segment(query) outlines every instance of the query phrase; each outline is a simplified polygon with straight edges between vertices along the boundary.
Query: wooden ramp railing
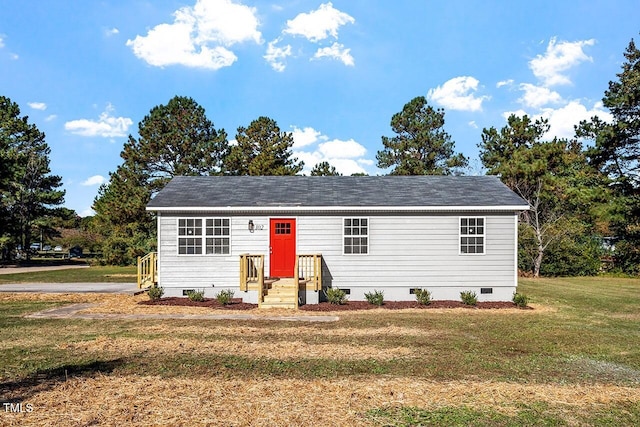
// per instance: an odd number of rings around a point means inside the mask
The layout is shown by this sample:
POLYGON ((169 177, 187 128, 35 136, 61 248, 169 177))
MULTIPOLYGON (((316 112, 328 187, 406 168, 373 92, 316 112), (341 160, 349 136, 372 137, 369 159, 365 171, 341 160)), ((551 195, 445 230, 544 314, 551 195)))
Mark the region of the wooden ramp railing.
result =
POLYGON ((298 279, 304 279, 307 285, 307 290, 310 290, 318 291, 322 289, 322 254, 298 254, 296 262, 296 268, 298 279), (309 287, 310 284, 311 289, 309 287))
POLYGON ((240 291, 246 291, 262 287, 264 284, 264 255, 241 254, 240 257, 240 291))
POLYGON ((137 270, 137 280, 138 288, 146 288, 151 287, 157 284, 157 252, 152 252, 142 257, 138 257, 137 270))

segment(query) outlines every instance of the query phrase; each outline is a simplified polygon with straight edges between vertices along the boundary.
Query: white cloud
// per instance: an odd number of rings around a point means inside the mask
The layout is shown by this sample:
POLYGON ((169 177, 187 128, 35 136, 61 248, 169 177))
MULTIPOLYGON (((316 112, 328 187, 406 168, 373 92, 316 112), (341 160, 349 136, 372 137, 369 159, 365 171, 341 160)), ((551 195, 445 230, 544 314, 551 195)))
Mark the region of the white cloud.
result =
POLYGON ((329 37, 338 38, 338 29, 342 26, 350 23, 353 24, 356 20, 349 15, 334 8, 331 2, 320 5, 318 9, 307 13, 301 13, 291 20, 287 20, 287 25, 283 33, 286 34, 303 36, 312 42, 317 42, 325 39, 329 37))
POLYGON ((123 137, 127 135, 129 127, 134 123, 130 118, 120 117, 114 117, 110 115, 114 110, 112 105, 108 104, 104 112, 100 114, 99 119, 95 120, 84 119, 74 120, 65 123, 65 129, 74 134, 91 137, 99 136, 102 137, 123 137))
POLYGON ((281 40, 278 38, 268 43, 267 52, 263 57, 271 66, 275 70, 279 72, 283 72, 286 66, 284 61, 287 57, 291 55, 291 48, 290 44, 284 47, 277 47, 276 44, 281 40))
POLYGON ((335 139, 330 141, 325 142, 318 145, 318 151, 326 158, 330 158, 334 159, 339 158, 356 158, 364 156, 366 153, 366 148, 362 145, 352 139, 345 141, 335 139))
POLYGON ((550 139, 554 137, 572 139, 575 135, 574 126, 579 124, 580 121, 589 119, 594 116, 599 116, 603 121, 610 122, 614 119, 609 112, 603 109, 603 103, 599 102, 589 109, 578 101, 575 100, 562 107, 557 109, 543 109, 541 117, 549 120, 550 129, 544 137, 550 139))
POLYGON ((528 107, 539 108, 548 104, 556 104, 563 101, 559 93, 551 90, 545 87, 537 86, 528 83, 524 83, 519 85, 520 90, 524 91, 524 95, 517 101, 528 107))
POLYGON ((87 208, 80 212, 79 215, 81 217, 86 217, 93 216, 96 214, 94 210, 91 208, 87 208))
POLYGON ((112 36, 119 34, 119 30, 115 27, 110 29, 105 30, 105 36, 109 37, 112 36))
POLYGON ((5 46, 4 42, 4 38, 3 38, 4 36, 0 34, 0 48, 3 48, 5 46))
POLYGON ((476 122, 475 121, 471 121, 467 123, 469 124, 468 125, 473 128, 476 129, 478 129, 478 126, 476 122))
POLYGON ((345 47, 341 43, 334 42, 332 46, 330 47, 319 48, 315 53, 314 58, 318 59, 326 57, 339 60, 348 66, 354 66, 354 58, 350 53, 350 49, 345 47))
POLYGON ((319 141, 325 141, 329 138, 325 136, 318 131, 310 127, 306 127, 302 129, 295 126, 293 126, 292 136, 294 141, 294 148, 297 149, 313 144, 319 141))
POLYGON ((513 85, 514 81, 513 79, 510 79, 506 80, 500 81, 496 83, 496 88, 500 88, 504 86, 509 86, 513 85))
POLYGON ((611 114, 603 108, 602 102, 598 102, 591 107, 587 107, 577 100, 574 100, 559 108, 542 108, 540 113, 535 114, 531 114, 521 109, 516 111, 508 111, 501 114, 506 121, 511 114, 521 117, 526 115, 534 121, 540 118, 547 119, 550 127, 548 132, 543 136, 543 140, 549 140, 555 137, 560 138, 572 139, 576 136, 574 126, 579 124, 583 120, 587 120, 596 115, 606 122, 610 122, 614 119, 611 114))
POLYGON ((536 77, 540 79, 547 86, 571 84, 570 80, 564 73, 573 67, 585 61, 592 61, 591 57, 585 54, 583 50, 584 46, 591 46, 595 44, 595 39, 572 42, 562 41, 556 44, 556 38, 551 38, 544 55, 538 55, 529 62, 529 66, 536 77))
POLYGON ((45 121, 49 122, 55 120, 57 117, 57 115, 53 114, 48 116, 45 119, 45 121))
POLYGON ((106 178, 100 175, 95 175, 90 177, 86 180, 81 183, 82 186, 94 186, 103 184, 107 181, 106 178))
POLYGON ((46 110, 47 106, 46 103, 38 102, 29 102, 28 105, 30 107, 33 109, 38 110, 42 110, 40 111, 46 110))
POLYGON ((367 151, 365 147, 361 144, 352 139, 346 140, 335 139, 331 140, 320 132, 310 127, 300 128, 293 126, 294 150, 293 155, 299 159, 305 162, 303 173, 308 174, 315 165, 321 162, 326 161, 336 168, 336 170, 344 175, 350 175, 354 173, 368 173, 364 166, 371 166, 374 164, 373 160, 365 158, 367 151), (318 144, 315 148, 311 148, 314 144, 318 144), (299 148, 308 147, 304 151, 299 148))
POLYGON ((258 30, 259 23, 255 8, 236 3, 231 0, 197 0, 193 7, 183 7, 174 13, 175 21, 171 24, 160 24, 149 30, 146 36, 137 36, 132 40, 128 40, 126 44, 131 47, 135 55, 153 66, 182 65, 189 67, 210 69, 215 70, 232 65, 237 60, 237 56, 227 48, 242 42, 252 41, 258 44, 262 43, 261 34, 258 30))
POLYGON ((481 111, 483 100, 490 98, 486 96, 476 97, 474 94, 478 88, 479 81, 473 77, 469 76, 462 76, 451 79, 435 89, 430 89, 427 94, 428 98, 448 109, 464 111, 481 111))

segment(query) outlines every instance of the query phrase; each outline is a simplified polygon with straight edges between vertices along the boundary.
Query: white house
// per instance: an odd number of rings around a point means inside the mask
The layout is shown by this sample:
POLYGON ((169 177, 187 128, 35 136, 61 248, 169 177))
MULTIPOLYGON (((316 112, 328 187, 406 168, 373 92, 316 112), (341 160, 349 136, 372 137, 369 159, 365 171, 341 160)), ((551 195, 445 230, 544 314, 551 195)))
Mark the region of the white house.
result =
POLYGON ((364 293, 375 290, 383 291, 385 300, 413 300, 415 288, 429 289, 434 300, 458 300, 462 290, 476 291, 479 301, 509 301, 517 287, 517 237, 518 213, 529 208, 527 203, 494 177, 414 176, 337 177, 277 176, 174 177, 149 203, 147 209, 156 213, 158 221, 157 281, 167 296, 182 296, 189 290, 205 290, 205 296, 212 297, 222 290, 232 290, 245 301, 267 306, 317 303, 324 298, 323 290, 332 287, 346 290, 349 300, 364 300, 364 293))

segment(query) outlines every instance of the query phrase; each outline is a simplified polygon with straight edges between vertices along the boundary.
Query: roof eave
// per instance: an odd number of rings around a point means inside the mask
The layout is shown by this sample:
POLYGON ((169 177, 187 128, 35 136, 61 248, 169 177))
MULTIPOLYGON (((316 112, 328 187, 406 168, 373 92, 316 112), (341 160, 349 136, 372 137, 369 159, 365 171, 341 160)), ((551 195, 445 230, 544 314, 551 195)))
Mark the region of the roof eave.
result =
POLYGON ((444 212, 473 211, 484 212, 525 211, 530 209, 529 205, 505 205, 501 206, 237 206, 215 207, 193 206, 171 207, 147 207, 146 211, 167 212, 183 212, 187 211, 208 212, 216 213, 233 211, 236 212, 308 212, 343 212, 347 211, 360 212, 444 212))

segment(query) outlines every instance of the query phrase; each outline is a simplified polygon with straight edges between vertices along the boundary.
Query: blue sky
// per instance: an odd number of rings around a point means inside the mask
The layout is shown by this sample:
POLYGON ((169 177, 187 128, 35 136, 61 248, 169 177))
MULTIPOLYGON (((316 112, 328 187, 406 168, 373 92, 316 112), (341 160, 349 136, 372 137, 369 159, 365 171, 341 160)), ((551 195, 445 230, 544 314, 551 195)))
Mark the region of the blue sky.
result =
POLYGON ((445 130, 451 134, 457 149, 472 159, 469 173, 478 173, 477 147, 483 127, 502 127, 509 112, 549 118, 552 127, 549 136, 571 137, 575 123, 594 115, 609 118, 600 101, 609 83, 620 70, 624 51, 632 37, 638 41, 640 0, 514 2, 502 1, 335 0, 331 2, 300 0, 250 1, 246 0, 124 1, 0 0, 0 93, 18 103, 24 115, 48 136, 52 171, 63 177, 67 206, 86 216, 100 185, 121 162, 119 154, 129 134, 136 136, 138 124, 154 106, 167 103, 174 95, 190 96, 203 106, 217 128, 224 128, 233 140, 237 129, 262 115, 275 119, 283 131, 294 132, 294 153, 309 168, 326 159, 344 173, 363 172, 379 174, 374 155, 382 148, 381 136, 392 136, 389 119, 414 97, 426 96, 431 104, 445 109, 445 130))

